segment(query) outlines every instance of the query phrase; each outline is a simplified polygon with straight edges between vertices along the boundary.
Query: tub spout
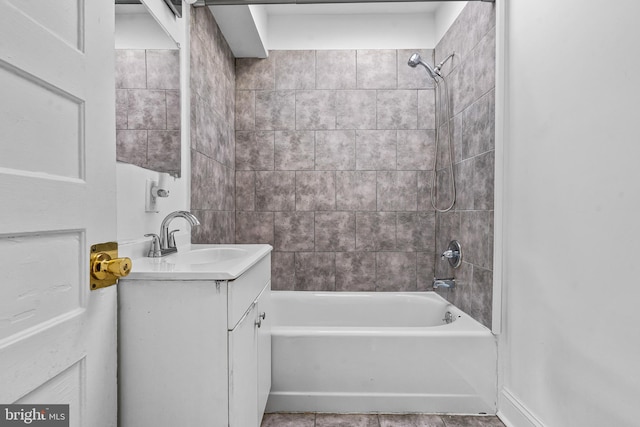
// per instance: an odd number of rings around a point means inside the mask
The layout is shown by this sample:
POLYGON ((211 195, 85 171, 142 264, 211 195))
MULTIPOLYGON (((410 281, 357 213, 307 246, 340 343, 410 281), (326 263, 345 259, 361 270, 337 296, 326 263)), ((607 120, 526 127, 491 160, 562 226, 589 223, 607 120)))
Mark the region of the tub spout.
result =
POLYGON ((433 283, 433 289, 445 288, 448 289, 454 289, 455 287, 455 278, 440 279, 434 278, 433 283))

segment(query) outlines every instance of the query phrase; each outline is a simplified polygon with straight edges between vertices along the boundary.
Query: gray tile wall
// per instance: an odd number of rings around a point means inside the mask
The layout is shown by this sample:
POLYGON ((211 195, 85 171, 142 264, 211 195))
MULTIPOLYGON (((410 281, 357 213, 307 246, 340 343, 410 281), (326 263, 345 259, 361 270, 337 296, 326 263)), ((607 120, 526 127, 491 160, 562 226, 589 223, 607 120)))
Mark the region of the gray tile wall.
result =
MULTIPOLYGON (((436 214, 436 251, 441 254, 446 249, 449 241, 453 239, 460 241, 464 255, 462 266, 455 270, 438 258, 435 262, 437 277, 457 277, 457 288, 452 292, 442 291, 442 295, 485 325, 491 327, 493 260, 493 209, 495 106, 495 7, 494 3, 470 2, 435 48, 435 60, 437 64, 454 50, 456 56, 442 68, 449 84, 453 118, 450 123, 452 131, 454 151, 454 171, 457 188, 457 201, 453 211, 436 214)), ((447 204, 450 198, 448 161, 445 150, 438 148, 438 201, 440 207, 447 204)), ((446 126, 441 122, 441 131, 447 133, 446 126)))
MULTIPOLYGON (((235 165, 236 161, 234 124, 235 104, 235 72, 234 58, 211 12, 206 8, 191 8, 192 17, 191 36, 191 75, 190 79, 191 95, 191 211, 201 220, 201 226, 194 228, 192 238, 193 243, 235 243, 235 165)), ((247 238, 252 238, 258 230, 242 230, 247 238)))
MULTIPOLYGON (((492 278, 495 48, 495 12, 492 4, 471 1, 434 51, 420 50, 422 57, 437 63, 455 49, 456 57, 443 68, 451 88, 452 130, 458 198, 454 211, 436 215, 429 200, 433 158, 439 156, 438 165, 444 165, 444 150, 435 151, 434 86, 423 71, 405 65, 413 50, 272 51, 268 59, 240 59, 234 60, 210 13, 204 8, 195 9, 192 33, 192 209, 204 222, 194 234, 195 242, 269 243, 275 247, 272 256, 272 288, 286 290, 377 291, 430 291, 434 272, 440 277, 456 275, 459 288, 444 296, 490 327, 492 278), (452 238, 460 240, 466 253, 462 268, 453 272, 437 256, 452 238)), ((439 170, 439 201, 445 200, 446 171, 439 170)))
POLYGON ((175 176, 180 176, 180 70, 178 50, 138 50, 118 49, 116 53, 116 148, 117 160, 157 171, 170 173, 175 176))
MULTIPOLYGON (((272 51, 268 59, 236 59, 236 195, 236 243, 268 243, 274 246, 272 289, 348 291, 408 291, 429 290, 433 274, 436 217, 427 200, 433 163, 435 130, 433 88, 423 72, 406 66, 411 50, 339 50, 335 51, 272 51)), ((423 56, 432 60, 433 50, 420 50, 423 56)))

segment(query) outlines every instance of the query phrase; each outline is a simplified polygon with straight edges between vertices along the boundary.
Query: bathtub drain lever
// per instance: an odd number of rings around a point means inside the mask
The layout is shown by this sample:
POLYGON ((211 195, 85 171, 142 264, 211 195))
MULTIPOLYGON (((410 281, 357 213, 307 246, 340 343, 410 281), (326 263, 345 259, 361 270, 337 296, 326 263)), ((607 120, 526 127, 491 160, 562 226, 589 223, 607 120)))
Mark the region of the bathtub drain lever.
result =
POLYGON ((443 321, 447 324, 449 324, 453 322, 456 319, 453 314, 449 311, 448 310, 445 314, 444 318, 441 320, 443 321))

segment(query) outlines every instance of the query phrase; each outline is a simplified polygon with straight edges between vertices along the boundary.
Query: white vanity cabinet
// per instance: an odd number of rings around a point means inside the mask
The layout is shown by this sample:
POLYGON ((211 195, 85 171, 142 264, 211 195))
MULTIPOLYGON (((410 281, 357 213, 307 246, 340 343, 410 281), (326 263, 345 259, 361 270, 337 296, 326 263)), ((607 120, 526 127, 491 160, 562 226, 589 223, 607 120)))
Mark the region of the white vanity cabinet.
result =
POLYGON ((252 306, 234 328, 228 332, 229 354, 229 426, 250 426, 259 425, 266 406, 266 399, 269 393, 271 384, 271 343, 269 310, 270 298, 270 286, 266 286, 252 306), (248 404, 252 400, 256 402, 256 411, 247 410, 248 404))
POLYGON ((261 323, 258 328, 257 339, 258 381, 258 414, 260 421, 264 413, 271 388, 271 328, 273 312, 271 302, 271 289, 270 282, 268 287, 264 289, 258 301, 257 308, 261 323))
POLYGON ((271 385, 270 286, 270 255, 268 254, 235 280, 152 280, 148 278, 121 280, 119 290, 119 414, 121 427, 162 426, 235 427, 259 427, 271 385))

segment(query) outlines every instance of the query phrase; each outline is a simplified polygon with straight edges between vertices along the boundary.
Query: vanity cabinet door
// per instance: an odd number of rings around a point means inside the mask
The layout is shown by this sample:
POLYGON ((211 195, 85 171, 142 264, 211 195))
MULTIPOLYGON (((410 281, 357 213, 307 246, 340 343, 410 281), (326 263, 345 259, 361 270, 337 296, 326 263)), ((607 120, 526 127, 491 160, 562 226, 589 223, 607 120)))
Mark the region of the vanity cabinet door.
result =
POLYGON ((262 419, 271 387, 271 291, 269 282, 235 328, 228 333, 229 340, 229 426, 234 427, 258 427, 262 419))
POLYGON ((271 287, 269 282, 263 290, 257 301, 257 310, 258 318, 262 326, 258 329, 257 357, 258 367, 258 419, 261 420, 264 413, 271 386, 271 323, 272 319, 271 300, 271 287))
POLYGON ((258 388, 258 364, 257 360, 258 328, 255 322, 258 318, 257 311, 257 305, 254 303, 243 318, 232 331, 228 332, 229 352, 229 427, 258 427, 260 420, 256 411, 258 388))

